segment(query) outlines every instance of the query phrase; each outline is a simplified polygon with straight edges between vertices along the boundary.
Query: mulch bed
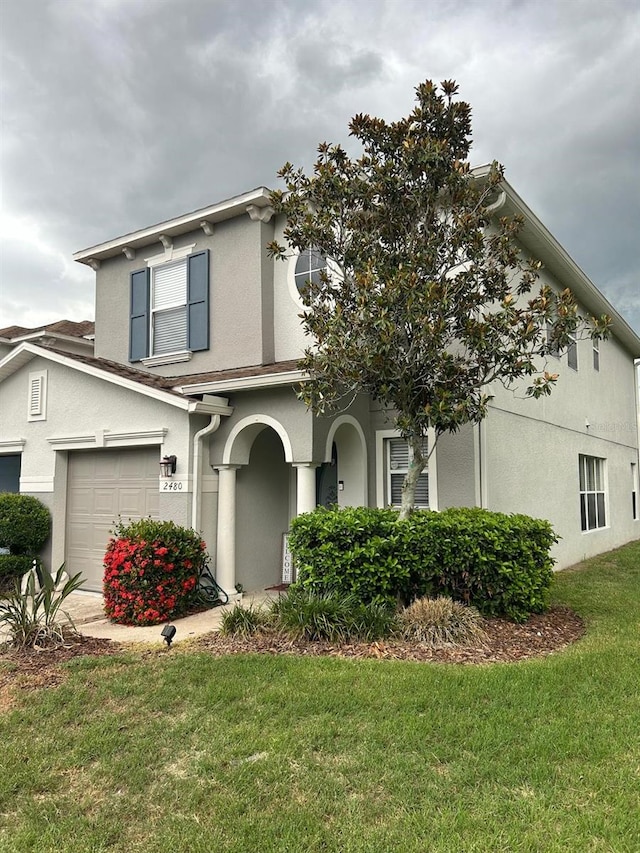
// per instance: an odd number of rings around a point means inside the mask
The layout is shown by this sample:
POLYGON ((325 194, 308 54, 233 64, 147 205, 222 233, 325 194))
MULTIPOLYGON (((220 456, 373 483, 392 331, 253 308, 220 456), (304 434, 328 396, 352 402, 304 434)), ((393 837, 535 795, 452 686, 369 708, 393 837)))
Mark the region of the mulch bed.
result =
POLYGON ((548 655, 564 648, 579 639, 584 633, 585 628, 582 619, 568 608, 554 607, 546 613, 532 616, 526 623, 521 625, 502 619, 487 619, 484 624, 486 636, 481 645, 433 649, 397 640, 381 640, 373 642, 357 642, 338 644, 293 640, 270 633, 260 634, 245 638, 208 634, 194 641, 195 647, 218 656, 236 653, 290 654, 308 656, 327 656, 364 659, 364 658, 426 662, 473 664, 504 662, 515 662, 548 655))
MULTIPOLYGON (((525 624, 519 625, 503 619, 485 619, 486 636, 482 644, 470 647, 451 647, 432 649, 396 640, 337 644, 288 639, 275 634, 259 634, 247 638, 226 637, 212 632, 189 643, 189 650, 203 651, 217 657, 229 654, 252 653, 339 657, 357 659, 375 659, 464 664, 480 664, 515 662, 548 655, 558 651, 577 641, 584 633, 584 624, 580 617, 568 608, 554 607, 546 613, 532 616, 525 624)), ((0 711, 10 708, 25 691, 57 686, 66 680, 66 673, 60 665, 78 656, 116 655, 122 650, 122 645, 110 640, 80 636, 70 639, 63 647, 35 650, 5 650, 0 653, 0 711)), ((158 653, 166 653, 166 647, 158 647, 158 653)))

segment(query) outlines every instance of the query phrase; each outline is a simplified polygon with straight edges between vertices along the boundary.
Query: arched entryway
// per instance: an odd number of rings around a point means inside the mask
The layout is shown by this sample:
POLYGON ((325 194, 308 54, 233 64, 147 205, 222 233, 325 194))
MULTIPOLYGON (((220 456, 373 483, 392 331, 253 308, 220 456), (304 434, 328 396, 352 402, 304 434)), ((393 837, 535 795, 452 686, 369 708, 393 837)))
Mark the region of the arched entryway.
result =
POLYGON ((221 464, 215 466, 219 473, 216 566, 217 582, 231 595, 238 583, 248 590, 264 588, 278 583, 281 577, 282 535, 288 530, 290 519, 295 515, 315 508, 315 463, 307 461, 294 461, 290 438, 282 424, 268 415, 257 414, 246 417, 234 425, 224 445, 221 464))
POLYGON ((264 426, 254 438, 249 455, 248 463, 237 471, 236 498, 236 582, 241 584, 245 590, 264 588, 279 583, 281 576, 282 534, 287 531, 292 513, 291 500, 291 486, 292 468, 286 461, 282 442, 278 434, 270 427, 264 426))
POLYGON ((367 467, 366 440, 360 423, 351 415, 342 415, 334 421, 328 434, 325 449, 325 459, 318 481, 324 480, 324 488, 319 491, 319 497, 331 497, 334 483, 338 506, 366 506, 368 502, 367 497, 367 467))

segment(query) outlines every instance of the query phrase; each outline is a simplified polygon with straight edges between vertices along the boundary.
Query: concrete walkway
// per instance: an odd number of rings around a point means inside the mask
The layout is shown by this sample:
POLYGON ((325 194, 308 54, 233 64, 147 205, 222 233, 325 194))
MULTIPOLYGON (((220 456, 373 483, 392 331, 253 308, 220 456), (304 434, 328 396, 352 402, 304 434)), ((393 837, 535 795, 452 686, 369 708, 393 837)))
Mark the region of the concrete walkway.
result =
MULTIPOLYGON (((68 612, 79 632, 86 636, 110 639, 122 643, 150 643, 160 645, 164 642, 161 636, 163 625, 143 627, 135 627, 113 624, 105 618, 103 607, 103 599, 101 594, 78 591, 71 594, 64 602, 63 609, 68 612)), ((174 643, 219 630, 223 612, 235 606, 233 600, 230 604, 171 621, 176 628, 174 643)), ((278 594, 260 591, 243 595, 241 604, 247 607, 253 605, 258 606, 276 598, 278 594)))

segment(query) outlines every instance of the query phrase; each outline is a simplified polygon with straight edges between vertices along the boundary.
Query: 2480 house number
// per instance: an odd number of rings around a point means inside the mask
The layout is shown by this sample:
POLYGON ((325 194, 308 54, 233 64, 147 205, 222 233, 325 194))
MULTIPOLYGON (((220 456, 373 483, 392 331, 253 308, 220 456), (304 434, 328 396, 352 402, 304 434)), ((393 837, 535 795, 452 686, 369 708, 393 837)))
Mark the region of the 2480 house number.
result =
POLYGON ((173 480, 160 480, 160 492, 182 492, 187 490, 187 484, 185 481, 173 480))

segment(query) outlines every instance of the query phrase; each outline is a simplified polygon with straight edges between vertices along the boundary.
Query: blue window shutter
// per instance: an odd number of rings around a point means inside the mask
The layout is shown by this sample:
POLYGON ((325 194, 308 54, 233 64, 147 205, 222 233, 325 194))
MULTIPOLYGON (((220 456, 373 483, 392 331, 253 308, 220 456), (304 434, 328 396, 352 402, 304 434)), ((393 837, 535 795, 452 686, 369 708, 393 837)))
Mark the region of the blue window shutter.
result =
POLYGON ((146 268, 130 274, 130 333, 129 360, 133 363, 149 356, 149 319, 150 279, 150 269, 146 268))
POLYGON ((191 254, 188 258, 187 275, 187 299, 188 307, 187 320, 188 348, 192 351, 205 350, 209 348, 209 249, 200 252, 191 254))

